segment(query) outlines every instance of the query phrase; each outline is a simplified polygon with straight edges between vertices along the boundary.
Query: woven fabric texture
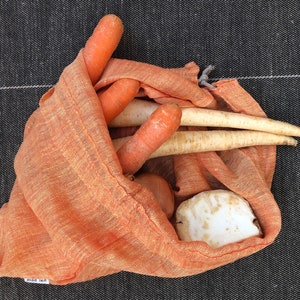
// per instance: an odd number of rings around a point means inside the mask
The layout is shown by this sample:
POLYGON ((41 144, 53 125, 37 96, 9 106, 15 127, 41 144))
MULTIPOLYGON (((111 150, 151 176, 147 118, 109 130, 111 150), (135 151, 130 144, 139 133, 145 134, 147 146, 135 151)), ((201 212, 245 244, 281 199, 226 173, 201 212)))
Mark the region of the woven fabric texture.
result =
MULTIPOLYGON (((22 141, 25 123, 36 108, 43 93, 56 82, 64 68, 73 61, 101 16, 107 13, 114 13, 120 16, 126 26, 124 36, 114 56, 142 61, 165 67, 179 67, 193 60, 203 68, 210 63, 218 66, 212 75, 214 79, 236 77, 244 88, 255 98, 270 117, 297 124, 300 110, 299 97, 299 1, 250 1, 246 2, 226 1, 194 1, 190 3, 183 1, 55 1, 0 1, 1 6, 0 33, 0 88, 1 110, 0 114, 1 178, 0 200, 2 205, 8 200, 15 180, 13 161, 22 141)), ((296 298, 299 292, 299 217, 299 150, 280 146, 277 153, 277 161, 272 191, 282 214, 282 229, 274 244, 263 251, 229 265, 198 275, 183 278, 171 279, 153 277, 124 272, 86 282, 63 287, 29 284, 20 279, 0 278, 0 299, 181 299, 269 299, 296 298)))

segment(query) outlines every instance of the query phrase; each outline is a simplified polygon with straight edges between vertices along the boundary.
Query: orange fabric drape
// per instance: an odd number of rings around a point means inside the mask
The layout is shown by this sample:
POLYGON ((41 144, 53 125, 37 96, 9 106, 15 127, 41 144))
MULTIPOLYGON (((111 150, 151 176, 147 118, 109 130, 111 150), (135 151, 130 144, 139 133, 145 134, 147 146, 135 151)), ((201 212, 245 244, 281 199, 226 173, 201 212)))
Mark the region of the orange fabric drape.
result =
MULTIPOLYGON (((221 184, 245 197, 252 207, 263 229, 264 236, 252 238, 215 249, 201 242, 184 242, 179 240, 172 225, 167 219, 149 190, 123 176, 95 90, 88 76, 81 51, 75 61, 64 70, 57 84, 42 97, 39 108, 30 117, 25 127, 24 140, 15 159, 16 180, 9 201, 0 209, 0 276, 31 278, 48 278, 52 284, 64 284, 88 280, 123 270, 143 274, 167 277, 178 277, 196 274, 227 264, 262 249, 273 242, 279 231, 281 222, 280 213, 270 189, 275 163, 275 147, 254 147, 216 153, 203 153, 184 157, 182 161, 180 156, 176 157, 174 165, 180 191, 184 197, 184 186, 188 187, 187 195, 196 185, 201 189, 209 189, 221 184), (191 158, 197 176, 184 176, 184 166, 176 168, 184 160, 188 163, 191 158), (194 162, 200 167, 195 168, 194 162)), ((144 84, 144 93, 148 90, 164 99, 177 99, 189 105, 207 106, 215 100, 226 104, 230 110, 263 115, 262 111, 254 99, 240 87, 236 80, 220 81, 212 92, 198 87, 196 83, 186 78, 184 73, 165 70, 174 74, 165 85, 154 85, 145 78, 136 78, 144 84), (183 77, 186 85, 183 89, 179 82, 183 77)), ((98 89, 110 83, 108 74, 119 72, 112 81, 120 77, 127 67, 123 65, 116 69, 110 69, 115 60, 111 60, 96 87, 98 89)), ((137 70, 148 66, 134 63, 137 70)), ((155 67, 159 71, 164 73, 164 69, 155 67)), ((134 77, 126 71, 126 77, 134 77)), ((140 74, 148 74, 144 69, 140 74)))

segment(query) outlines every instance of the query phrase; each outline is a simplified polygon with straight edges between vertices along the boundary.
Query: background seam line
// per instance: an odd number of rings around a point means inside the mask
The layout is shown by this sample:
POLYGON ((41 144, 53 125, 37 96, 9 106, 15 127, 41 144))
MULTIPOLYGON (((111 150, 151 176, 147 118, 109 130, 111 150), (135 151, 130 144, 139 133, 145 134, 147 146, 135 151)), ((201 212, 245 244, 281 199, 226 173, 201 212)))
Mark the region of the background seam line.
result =
MULTIPOLYGON (((300 74, 290 74, 288 75, 272 75, 252 76, 238 76, 226 77, 214 78, 210 78, 209 81, 213 81, 230 79, 235 78, 238 80, 255 80, 274 79, 287 79, 300 78, 300 74)), ((50 88, 54 85, 52 84, 42 84, 38 85, 26 85, 8 86, 4 86, 0 87, 0 90, 5 90, 24 89, 31 89, 46 88, 50 88)))

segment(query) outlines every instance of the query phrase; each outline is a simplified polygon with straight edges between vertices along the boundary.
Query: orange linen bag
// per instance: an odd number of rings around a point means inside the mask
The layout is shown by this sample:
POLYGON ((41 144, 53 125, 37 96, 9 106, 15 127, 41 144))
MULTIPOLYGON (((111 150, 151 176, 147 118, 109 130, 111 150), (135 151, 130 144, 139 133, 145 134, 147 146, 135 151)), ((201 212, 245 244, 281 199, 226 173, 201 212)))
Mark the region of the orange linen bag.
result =
POLYGON ((92 85, 81 50, 75 61, 64 70, 57 84, 41 98, 39 107, 28 120, 24 133, 24 140, 15 158, 16 179, 9 201, 0 209, 0 276, 28 278, 46 278, 53 284, 61 285, 89 280, 123 270, 143 274, 167 277, 178 277, 196 274, 221 266, 256 252, 273 242, 280 229, 281 221, 280 213, 270 189, 275 163, 275 147, 253 147, 228 151, 174 156, 174 175, 178 189, 175 200, 180 201, 193 193, 223 186, 245 197, 253 208, 264 233, 263 237, 255 237, 214 249, 203 242, 185 242, 179 240, 173 226, 161 209, 150 190, 124 176, 116 154, 96 91, 119 78, 125 77, 138 79, 143 87, 139 93, 154 98, 157 102, 176 101, 181 105, 211 106, 216 101, 227 109, 264 116, 263 111, 250 95, 234 80, 216 82, 214 91, 198 88, 196 77, 199 68, 193 63, 181 69, 164 69, 146 64, 114 59, 110 60, 99 82, 92 85))
MULTIPOLYGON (((181 160, 181 155, 175 158, 175 173, 178 178, 179 193, 188 194, 222 184, 245 197, 252 207, 262 227, 264 234, 262 238, 256 237, 215 249, 202 242, 184 242, 179 240, 172 225, 167 219, 149 190, 123 176, 95 90, 89 79, 81 52, 76 60, 64 70, 58 83, 41 99, 40 106, 29 119, 26 125, 23 142, 15 159, 16 180, 9 202, 0 209, 0 276, 32 278, 48 278, 52 284, 63 284, 88 280, 123 270, 144 274, 168 277, 177 277, 195 274, 229 263, 260 250, 272 242, 280 230, 280 213, 271 193, 270 188, 275 162, 275 147, 254 147, 217 153, 206 153, 196 154, 198 170, 193 176, 185 176, 189 166, 177 167, 181 160), (193 191, 185 192, 184 186, 195 186, 193 191), (200 186, 204 180, 207 185, 200 186)), ((220 81, 213 93, 215 98, 227 102, 236 110, 249 112, 249 107, 258 107, 252 98, 234 81, 220 81), (241 99, 245 101, 240 104, 234 102, 241 99)))

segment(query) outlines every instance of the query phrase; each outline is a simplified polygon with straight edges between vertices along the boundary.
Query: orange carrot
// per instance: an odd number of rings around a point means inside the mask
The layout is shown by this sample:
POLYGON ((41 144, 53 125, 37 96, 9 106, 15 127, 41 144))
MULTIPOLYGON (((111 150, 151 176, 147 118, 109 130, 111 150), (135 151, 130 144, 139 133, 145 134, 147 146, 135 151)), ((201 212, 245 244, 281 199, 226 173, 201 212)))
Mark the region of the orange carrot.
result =
POLYGON ((110 14, 103 17, 99 22, 90 38, 87 41, 83 50, 83 53, 86 64, 90 78, 93 84, 98 80, 112 54, 118 45, 123 33, 123 25, 121 20, 117 16, 110 14))
POLYGON ((98 93, 98 97, 101 102, 105 119, 107 124, 111 122, 115 117, 121 113, 128 104, 128 103, 134 99, 138 92, 140 87, 140 83, 134 79, 130 79, 124 78, 125 79, 120 79, 115 82, 107 89, 100 93, 98 93))
POLYGON ((178 128, 180 124, 181 114, 181 109, 175 104, 168 103, 160 106, 155 110, 149 118, 137 131, 133 136, 129 139, 118 149, 117 154, 124 174, 133 174, 140 169, 143 164, 155 150, 159 148, 178 128))

